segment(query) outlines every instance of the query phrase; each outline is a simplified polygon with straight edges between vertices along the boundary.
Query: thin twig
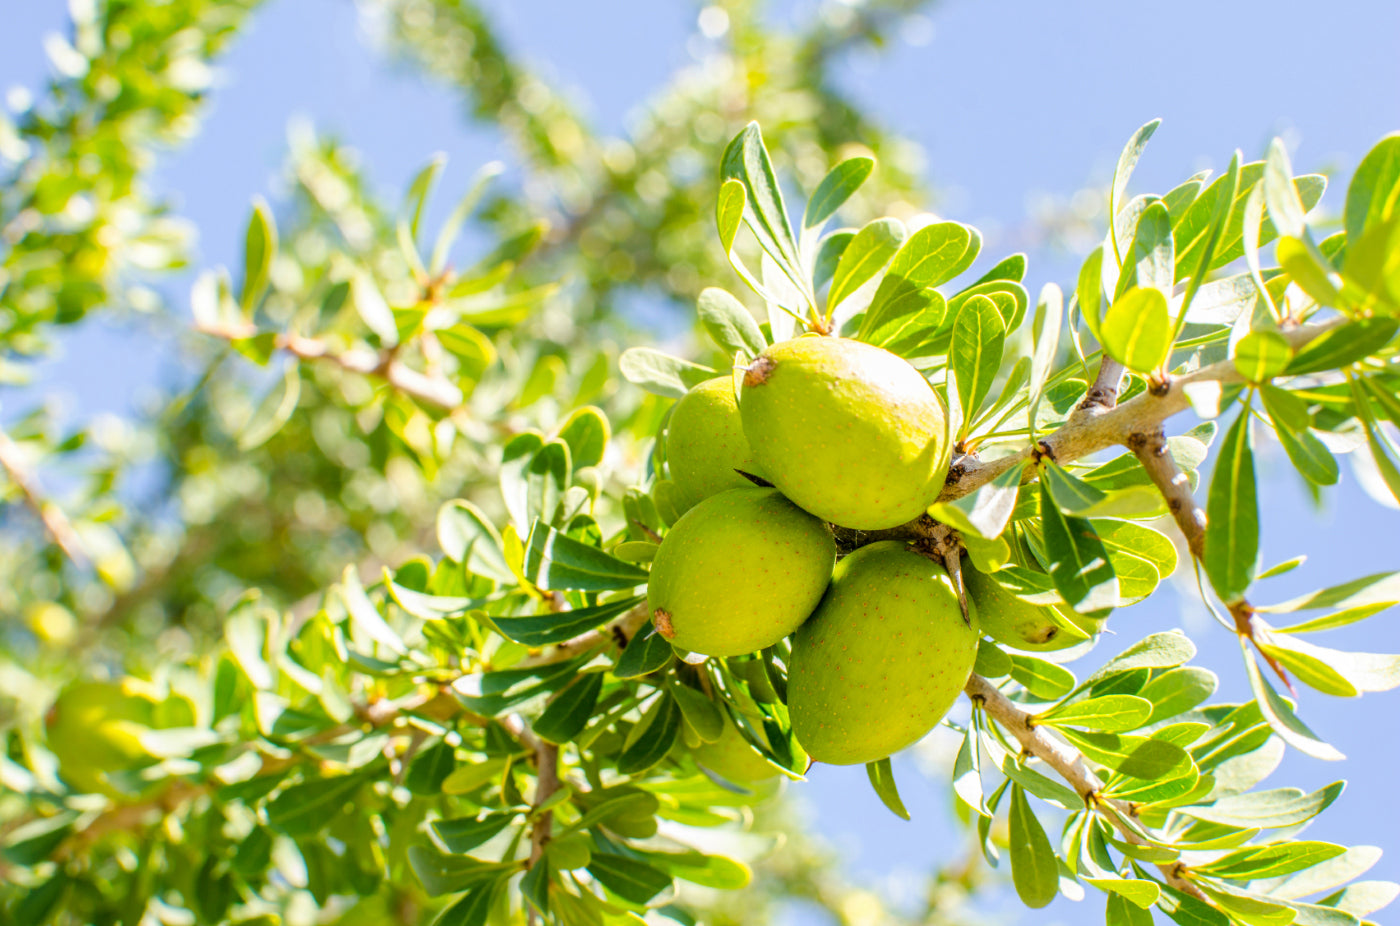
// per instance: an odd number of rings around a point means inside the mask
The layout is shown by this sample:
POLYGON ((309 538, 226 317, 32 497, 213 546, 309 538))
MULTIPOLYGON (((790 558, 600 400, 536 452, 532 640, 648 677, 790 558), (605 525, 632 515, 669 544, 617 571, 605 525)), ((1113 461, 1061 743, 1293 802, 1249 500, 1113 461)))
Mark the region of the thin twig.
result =
MULTIPOLYGON (((1014 453, 988 461, 968 457, 962 458, 937 500, 943 503, 964 497, 1013 467, 1039 454, 1064 464, 1114 446, 1125 445, 1133 434, 1152 433, 1167 419, 1189 408, 1188 389, 1202 383, 1234 384, 1245 381, 1231 360, 1224 360, 1169 380, 1111 408, 1095 405, 1077 408, 1060 428, 1045 437, 1034 447, 1027 446, 1014 453)), ((1340 317, 1317 325, 1306 325, 1279 333, 1296 349, 1350 321, 1340 317)), ((1026 480, 1034 479, 1034 472, 1027 468, 1026 480)))
POLYGON ((552 836, 552 810, 537 811, 559 789, 560 781, 558 771, 559 747, 551 743, 540 741, 535 751, 537 780, 533 804, 538 813, 531 830, 531 846, 530 863, 532 867, 542 856, 545 848, 552 836))
MULTIPOLYGON (((375 350, 364 348, 335 352, 323 341, 289 332, 276 335, 275 347, 301 359, 327 362, 350 372, 381 377, 396 389, 414 398, 448 411, 455 411, 462 407, 464 398, 460 389, 445 378, 427 375, 408 366, 398 359, 396 350, 389 348, 375 350)), ((252 326, 242 329, 204 325, 197 328, 201 333, 231 341, 244 339, 258 333, 252 326)))
POLYGON ((1154 484, 1166 501, 1173 517, 1185 538, 1192 555, 1199 559, 1203 556, 1206 521, 1206 513, 1195 500, 1188 477, 1180 470, 1170 452, 1164 430, 1159 425, 1154 431, 1130 434, 1126 446, 1137 458, 1154 484))
MULTIPOLYGON (((1143 839, 1122 820, 1134 817, 1131 804, 1101 796, 1103 782, 1088 765, 1083 755, 1069 745, 1053 737, 1043 728, 1035 725, 1032 716, 1016 706, 993 683, 973 673, 965 687, 967 695, 1002 727, 1014 736, 1026 752, 1042 760, 1066 781, 1085 802, 1086 806, 1098 812, 1121 833, 1125 841, 1133 845, 1146 845, 1143 839)), ((1157 866, 1169 885, 1178 890, 1204 901, 1205 895, 1183 875, 1185 869, 1179 864, 1162 864, 1157 866)))
POLYGON ((1078 408, 1083 409, 1096 406, 1104 408, 1112 408, 1116 406, 1120 384, 1125 367, 1119 362, 1105 355, 1101 359, 1096 379, 1087 391, 1083 400, 1079 403, 1078 408))
POLYGON ((26 469, 19 446, 4 432, 0 430, 0 463, 10 480, 18 489, 26 504, 39 519, 52 539, 75 566, 85 570, 91 564, 75 529, 62 510, 46 498, 36 480, 26 469))

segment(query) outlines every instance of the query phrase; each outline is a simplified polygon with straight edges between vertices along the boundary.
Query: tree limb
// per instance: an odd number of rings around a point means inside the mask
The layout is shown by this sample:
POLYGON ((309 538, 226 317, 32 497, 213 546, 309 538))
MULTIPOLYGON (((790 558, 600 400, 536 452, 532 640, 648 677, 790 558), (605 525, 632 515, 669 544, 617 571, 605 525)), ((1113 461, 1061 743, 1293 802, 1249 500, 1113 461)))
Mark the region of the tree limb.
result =
MULTIPOLYGON (((1134 845, 1144 845, 1144 841, 1122 820, 1136 816, 1130 803, 1101 797, 1103 783, 1078 751, 1035 725, 1032 716, 1015 705, 992 683, 973 673, 965 687, 965 691, 975 704, 981 706, 991 718, 1016 738, 1026 752, 1042 760, 1073 787, 1089 808, 1099 812, 1121 833, 1125 841, 1134 845)), ((1183 868, 1180 864, 1163 864, 1157 866, 1167 883, 1177 890, 1202 900, 1207 900, 1199 888, 1182 876, 1183 868)))
POLYGON ((25 503, 38 518, 51 538, 75 566, 85 569, 91 564, 79 537, 64 512, 44 496, 40 487, 23 462, 20 447, 5 433, 0 430, 0 466, 19 491, 25 503))

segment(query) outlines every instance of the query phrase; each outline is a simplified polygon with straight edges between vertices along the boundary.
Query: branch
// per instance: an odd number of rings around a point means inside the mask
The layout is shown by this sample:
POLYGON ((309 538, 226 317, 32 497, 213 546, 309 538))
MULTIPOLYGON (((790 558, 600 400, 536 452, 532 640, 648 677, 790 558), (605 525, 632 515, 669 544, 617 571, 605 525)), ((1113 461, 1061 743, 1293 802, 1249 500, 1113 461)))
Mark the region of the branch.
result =
POLYGON ((624 648, 647 622, 650 616, 644 604, 639 605, 608 624, 565 641, 543 648, 540 652, 525 658, 511 668, 529 668, 558 663, 610 643, 615 643, 624 648))
POLYGON ((1205 512, 1196 501, 1188 478, 1179 468, 1170 453, 1164 431, 1160 426, 1151 432, 1130 434, 1126 446, 1139 460, 1151 480, 1163 496, 1194 557, 1200 559, 1203 555, 1206 520, 1205 512))
POLYGON ((60 508, 45 498, 40 487, 24 465, 20 448, 6 433, 0 430, 0 465, 22 496, 26 504, 39 519, 52 539, 75 566, 85 569, 91 564, 81 541, 70 521, 60 508))
MULTIPOLYGON (((1062 465, 1116 445, 1128 445, 1133 435, 1155 433, 1165 420, 1189 407, 1187 388, 1200 383, 1232 384, 1245 382, 1232 360, 1224 360, 1168 380, 1159 388, 1147 390, 1123 404, 1107 407, 1098 404, 1078 407, 1061 427, 1041 440, 1036 448, 1027 447, 1009 455, 985 462, 965 456, 951 473, 937 501, 946 502, 964 497, 1039 452, 1062 465)), ((1319 324, 1302 326, 1280 332, 1296 350, 1322 335, 1347 323, 1350 319, 1338 317, 1319 324)), ((1027 468, 1027 481, 1034 477, 1033 471, 1027 468)))
MULTIPOLYGON (((398 359, 396 349, 386 348, 377 351, 363 348, 336 353, 323 341, 289 332, 277 335, 274 346, 302 360, 320 360, 354 373, 380 377, 398 390, 416 399, 448 411, 455 411, 462 407, 464 400, 461 390, 445 378, 430 376, 408 366, 398 359)), ((245 329, 201 325, 196 328, 202 333, 229 341, 241 340, 258 333, 250 326, 245 329)))
MULTIPOLYGON (((554 744, 540 741, 535 751, 537 782, 532 806, 537 809, 547 801, 559 788, 560 782, 558 771, 559 747, 554 744)), ((541 858, 552 833, 552 810, 546 810, 539 814, 531 830, 531 847, 530 862, 532 866, 541 858)))
POLYGON ((1125 366, 1105 354, 1101 357, 1098 373, 1095 380, 1086 393, 1085 397, 1076 408, 1080 410, 1096 406, 1106 408, 1112 408, 1116 406, 1120 384, 1125 366))
MULTIPOLYGON (((964 689, 975 704, 980 704, 995 721, 1017 739, 1027 753, 1041 759, 1069 783, 1090 808, 1101 813, 1122 835, 1125 841, 1133 845, 1145 845, 1144 840, 1122 820, 1135 816, 1132 805, 1127 802, 1104 798, 1100 794, 1104 784, 1078 751, 1034 725, 1034 717, 1015 706, 993 683, 973 673, 964 689)), ((1157 866, 1167 883, 1175 889, 1204 901, 1206 896, 1183 875, 1184 865, 1163 863, 1157 866)))

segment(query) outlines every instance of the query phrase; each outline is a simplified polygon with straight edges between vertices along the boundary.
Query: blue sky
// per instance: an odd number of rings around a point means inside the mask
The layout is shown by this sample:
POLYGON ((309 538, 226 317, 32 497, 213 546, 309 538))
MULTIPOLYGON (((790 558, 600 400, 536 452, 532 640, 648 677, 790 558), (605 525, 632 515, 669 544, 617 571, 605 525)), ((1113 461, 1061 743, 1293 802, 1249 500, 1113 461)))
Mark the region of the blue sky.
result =
MULTIPOLYGON (((1177 0, 1171 4, 947 0, 903 42, 879 55, 855 52, 840 67, 841 83, 892 126, 924 145, 929 180, 945 194, 938 211, 989 231, 988 253, 1002 254, 1037 196, 1069 193, 1107 176, 1123 140, 1150 117, 1165 119, 1136 173, 1134 189, 1163 191, 1204 166, 1222 167, 1236 146, 1257 157, 1275 133, 1286 138, 1298 171, 1337 167, 1342 174, 1324 202, 1340 208, 1346 174, 1371 144, 1400 125, 1400 4, 1390 0, 1342 0, 1327 7, 1290 0, 1177 0)), ((200 137, 163 161, 155 181, 199 227, 202 264, 232 263, 251 197, 275 194, 289 119, 303 116, 357 146, 379 188, 392 198, 433 151, 446 151, 459 182, 479 163, 510 155, 494 132, 465 123, 452 93, 392 64, 367 46, 354 6, 345 0, 271 0, 224 62, 222 84, 200 137)), ((616 133, 688 56, 697 6, 672 0, 624 0, 573 4, 549 0, 492 0, 507 42, 580 101, 597 127, 616 133)), ((1312 788, 1345 776, 1351 783, 1340 804, 1310 831, 1311 838, 1381 845, 1390 852, 1370 875, 1400 880, 1400 792, 1394 788, 1396 693, 1371 695, 1359 706, 1304 691, 1303 716, 1351 758, 1338 766, 1291 754, 1270 782, 1312 788)), ((1307 566, 1264 587, 1261 597, 1273 600, 1373 571, 1400 568, 1400 514, 1370 502, 1345 466, 1342 485, 1314 512, 1278 453, 1266 454, 1264 561, 1271 563, 1307 552, 1307 566)), ((944 782, 922 782, 908 756, 895 763, 914 823, 889 816, 866 786, 864 769, 821 768, 797 791, 822 832, 847 853, 855 876, 872 879, 896 870, 919 873, 956 854, 944 782)), ((53 389, 68 395, 77 415, 128 408, 150 376, 144 335, 98 324, 72 338, 48 375, 53 389)), ((1236 643, 1192 605, 1170 593, 1114 616, 1117 635, 1100 648, 1104 656, 1155 630, 1184 625, 1203 647, 1198 662, 1219 672, 1226 697, 1247 697, 1236 643)), ((0 89, 19 83, 37 89, 47 72, 41 36, 64 25, 65 7, 54 0, 20 0, 7 5, 0 35, 0 89)), ((1388 614, 1317 641, 1338 648, 1400 649, 1396 617, 1388 614)), ((1081 906, 1060 901, 1046 913, 1022 915, 1022 922, 1070 924, 1101 921, 1102 902, 1093 895, 1081 906)), ((1032 263, 1028 285, 1072 282, 1073 263, 1055 258, 1032 263)), ((780 3, 776 18, 806 17, 813 3, 780 3)))

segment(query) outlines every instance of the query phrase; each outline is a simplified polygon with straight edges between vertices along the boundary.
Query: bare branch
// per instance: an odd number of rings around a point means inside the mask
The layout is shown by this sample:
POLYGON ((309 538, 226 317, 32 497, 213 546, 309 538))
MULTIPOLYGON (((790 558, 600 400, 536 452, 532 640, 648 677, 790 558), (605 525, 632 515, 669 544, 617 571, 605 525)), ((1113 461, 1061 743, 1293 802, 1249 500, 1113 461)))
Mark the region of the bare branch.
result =
MULTIPOLYGON (((1073 787, 1088 807, 1097 811, 1122 834, 1125 841, 1134 845, 1143 845, 1144 841, 1124 820, 1135 816, 1132 806, 1127 802, 1104 798, 1101 794, 1103 783, 1078 751, 1034 724, 1032 716, 1015 706, 993 683, 973 673, 965 687, 967 695, 1002 727, 1014 736, 1026 752, 1042 760, 1073 787)), ((1206 901, 1204 894, 1183 876, 1184 868, 1179 864, 1164 864, 1157 866, 1168 884, 1177 890, 1206 901)))
MULTIPOLYGON (((350 372, 381 377, 399 391, 428 404, 450 411, 460 409, 464 400, 461 390, 445 378, 427 375, 408 366, 399 359, 395 350, 387 348, 378 351, 367 349, 351 349, 337 354, 323 341, 288 332, 279 334, 275 341, 275 347, 303 360, 316 360, 330 363, 350 372)), ((242 330, 226 327, 201 326, 196 329, 207 335, 231 341, 246 338, 257 332, 250 327, 242 330)))
POLYGON ((1112 408, 1116 406, 1120 384, 1124 370, 1123 365, 1105 354, 1101 358, 1098 373, 1094 382, 1087 391, 1085 397, 1078 405, 1078 409, 1093 407, 1112 408))
POLYGON ((59 507, 45 497, 40 486, 26 468, 20 448, 6 433, 0 430, 0 464, 10 480, 18 489, 26 504, 39 519, 52 539, 75 566, 85 569, 91 564, 84 549, 80 538, 65 514, 59 507))
MULTIPOLYGON (((534 808, 538 809, 558 790, 560 782, 558 771, 559 747, 554 744, 540 741, 535 751, 537 780, 533 803, 534 808)), ((532 866, 541 858, 552 833, 552 810, 545 810, 539 814, 531 829, 531 847, 530 862, 532 866)))
MULTIPOLYGON (((1158 389, 1151 389, 1109 409, 1099 404, 1077 408, 1060 428, 1040 441, 1038 448, 1026 447, 1012 454, 985 462, 970 458, 962 459, 938 498, 942 502, 952 501, 969 494, 1030 457, 1038 450, 1060 464, 1067 463, 1116 445, 1127 445, 1132 435, 1156 432, 1165 420, 1189 408, 1188 388, 1201 383, 1233 384, 1245 381, 1231 360, 1225 360, 1168 380, 1158 389)), ((1346 323, 1349 319, 1339 317, 1320 324, 1301 326, 1281 333, 1295 349, 1346 323)), ((1027 470, 1027 481, 1034 477, 1033 471, 1027 470)))
POLYGON ((1155 431, 1130 434, 1127 443, 1128 449, 1137 457, 1150 478, 1167 502, 1169 510, 1186 539, 1192 554, 1199 560, 1203 555, 1206 520, 1205 512, 1196 501, 1188 478, 1179 468, 1170 453, 1164 431, 1160 426, 1155 431))

